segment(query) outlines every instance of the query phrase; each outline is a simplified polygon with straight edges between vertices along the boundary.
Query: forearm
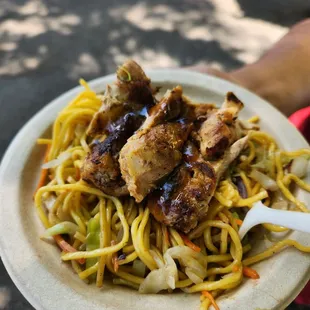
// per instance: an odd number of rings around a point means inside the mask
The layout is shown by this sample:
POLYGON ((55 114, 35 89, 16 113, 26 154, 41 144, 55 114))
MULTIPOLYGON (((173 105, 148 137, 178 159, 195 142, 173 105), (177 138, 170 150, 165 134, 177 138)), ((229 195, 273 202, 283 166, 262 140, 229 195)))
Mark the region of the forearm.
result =
POLYGON ((310 18, 293 27, 290 31, 254 64, 244 66, 240 69, 228 73, 207 67, 199 66, 195 67, 191 67, 191 69, 217 76, 247 88, 267 100, 281 111, 288 116, 297 110, 310 104, 310 18))
POLYGON ((285 114, 288 115, 301 108, 309 104, 310 100, 310 19, 298 24, 257 62, 230 73, 231 79, 261 96, 272 103, 285 114))

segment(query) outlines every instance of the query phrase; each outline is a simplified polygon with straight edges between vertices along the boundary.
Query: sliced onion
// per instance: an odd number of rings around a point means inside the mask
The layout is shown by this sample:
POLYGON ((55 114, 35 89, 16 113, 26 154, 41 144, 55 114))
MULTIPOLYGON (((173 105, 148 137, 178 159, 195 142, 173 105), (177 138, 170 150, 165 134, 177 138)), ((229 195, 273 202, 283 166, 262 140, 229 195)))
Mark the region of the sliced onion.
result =
POLYGON ((44 199, 44 204, 47 210, 50 211, 52 208, 56 200, 56 196, 54 195, 49 195, 48 197, 44 199))
POLYGON ((186 274, 193 283, 198 284, 203 282, 203 279, 198 276, 192 269, 187 267, 186 269, 185 267, 185 272, 186 274))
POLYGON ((42 167, 42 169, 48 169, 56 167, 60 165, 65 161, 70 158, 71 158, 71 153, 67 152, 64 152, 60 154, 57 159, 55 159, 43 164, 42 167))
POLYGON ((139 293, 145 294, 152 293, 156 294, 162 290, 168 289, 169 287, 166 281, 166 278, 163 269, 156 269, 151 271, 140 285, 139 289, 139 293))
POLYGON ((168 288, 175 289, 175 282, 178 281, 178 274, 177 267, 175 263, 172 258, 167 255, 168 257, 165 258, 166 263, 164 267, 159 269, 155 269, 151 271, 140 285, 139 289, 139 293, 157 293, 163 290, 170 289, 168 288))
POLYGON ((81 138, 85 130, 85 126, 81 125, 82 124, 77 124, 77 126, 75 128, 75 134, 77 138, 81 138))
POLYGON ((165 272, 164 271, 167 285, 168 283, 169 288, 174 289, 175 289, 175 284, 177 280, 178 282, 178 272, 177 267, 172 257, 166 252, 164 256, 164 257, 166 264, 164 268, 165 272))
MULTIPOLYGON (((145 279, 141 284, 139 290, 140 293, 156 293, 162 290, 169 289, 175 289, 175 284, 178 280, 178 272, 176 264, 174 259, 178 259, 181 265, 185 267, 186 275, 188 272, 188 277, 195 283, 201 283, 206 275, 207 264, 206 257, 201 253, 196 252, 186 246, 176 246, 171 248, 170 248, 165 252, 164 257, 165 264, 161 268, 153 270, 149 273, 145 279)), ((157 256, 152 250, 151 254, 155 257, 160 260, 157 256)), ((162 261, 157 263, 161 265, 162 261)))
POLYGON ((202 266, 206 266, 207 262, 207 258, 201 252, 197 252, 186 246, 174 246, 176 247, 169 248, 166 253, 167 253, 172 256, 171 257, 175 258, 179 259, 177 258, 183 259, 187 257, 190 258, 192 258, 198 261, 202 266))
POLYGON ((253 169, 250 174, 250 177, 259 182, 262 187, 266 189, 271 191, 275 191, 278 190, 278 186, 276 182, 273 179, 266 175, 254 169, 253 169))
POLYGON ((164 265, 164 263, 160 256, 155 252, 155 251, 151 250, 149 251, 151 255, 155 261, 158 267, 158 268, 162 268, 164 265))
POLYGON ((60 234, 67 234, 74 235, 78 230, 78 226, 75 224, 71 222, 65 221, 67 222, 62 222, 51 227, 46 230, 42 236, 43 237, 49 237, 60 234))
POLYGON ((290 172, 300 178, 304 177, 306 174, 307 173, 308 161, 306 158, 302 157, 296 157, 292 162, 290 169, 290 172))
POLYGON ((141 260, 137 259, 135 260, 134 260, 132 269, 134 274, 137 276, 144 278, 146 270, 146 266, 145 265, 141 260))
POLYGON ((284 200, 280 201, 278 201, 273 203, 271 206, 271 208, 276 209, 284 210, 288 210, 288 202, 284 200))

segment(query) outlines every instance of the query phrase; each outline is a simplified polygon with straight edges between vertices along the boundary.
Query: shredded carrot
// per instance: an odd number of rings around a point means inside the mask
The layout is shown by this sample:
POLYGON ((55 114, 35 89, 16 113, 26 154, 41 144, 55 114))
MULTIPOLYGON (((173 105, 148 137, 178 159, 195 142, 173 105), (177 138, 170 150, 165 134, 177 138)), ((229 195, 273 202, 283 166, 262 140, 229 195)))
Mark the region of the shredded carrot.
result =
MULTIPOLYGON (((38 184, 36 189, 34 193, 34 197, 36 193, 42 186, 44 186, 47 177, 48 171, 48 169, 42 169, 41 172, 38 184)), ((48 160, 48 156, 51 146, 51 144, 48 144, 47 147, 44 158, 44 162, 45 164, 48 160)))
MULTIPOLYGON (((119 268, 119 264, 118 260, 117 253, 113 253, 112 256, 112 260, 114 272, 117 272, 119 268)), ((111 244, 112 246, 116 244, 117 243, 113 240, 112 239, 111 244)))
POLYGON ((234 272, 238 272, 240 268, 238 265, 234 265, 232 268, 233 273, 234 272))
POLYGON ((235 219, 236 224, 239 226, 241 226, 243 222, 241 219, 235 219))
POLYGON ((188 237, 182 234, 180 234, 181 237, 184 242, 185 246, 186 245, 196 252, 200 252, 201 250, 201 248, 196 245, 191 241, 188 238, 188 237))
POLYGON ((215 301, 214 296, 213 298, 212 293, 211 295, 208 291, 204 290, 203 292, 202 290, 202 295, 209 299, 215 310, 220 310, 220 309, 216 302, 215 301))
POLYGON ((112 256, 112 260, 114 272, 117 272, 119 268, 119 264, 118 259, 116 254, 115 252, 112 256))
POLYGON ((80 169, 76 167, 76 179, 77 181, 80 180, 81 176, 80 178, 80 169))
MULTIPOLYGON (((63 251, 68 252, 76 252, 77 250, 64 240, 61 235, 56 235, 54 236, 53 237, 55 241, 56 241, 58 245, 63 251)), ((83 264, 85 263, 85 259, 80 259, 77 261, 81 264, 83 264)))
POLYGON ((259 279, 260 277, 258 273, 253 269, 249 267, 245 267, 247 266, 243 267, 243 275, 252 279, 259 279))

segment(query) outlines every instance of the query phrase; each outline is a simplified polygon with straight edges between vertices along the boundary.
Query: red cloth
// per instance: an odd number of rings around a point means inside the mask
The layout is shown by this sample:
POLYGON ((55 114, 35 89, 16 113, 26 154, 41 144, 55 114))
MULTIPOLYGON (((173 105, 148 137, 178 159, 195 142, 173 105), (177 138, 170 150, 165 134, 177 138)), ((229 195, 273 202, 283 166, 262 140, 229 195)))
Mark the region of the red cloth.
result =
MULTIPOLYGON (((289 120, 297 127, 307 140, 310 144, 310 105, 309 107, 299 110, 289 117, 289 120)), ((310 282, 308 282, 308 283, 300 294, 295 300, 296 303, 306 305, 310 305, 310 282)))

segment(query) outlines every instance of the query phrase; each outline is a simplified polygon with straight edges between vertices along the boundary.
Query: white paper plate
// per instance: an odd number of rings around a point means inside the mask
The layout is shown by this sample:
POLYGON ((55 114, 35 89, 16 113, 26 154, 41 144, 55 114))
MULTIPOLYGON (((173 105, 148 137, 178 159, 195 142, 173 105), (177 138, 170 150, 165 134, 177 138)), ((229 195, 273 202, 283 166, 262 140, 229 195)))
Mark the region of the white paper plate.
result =
MULTIPOLYGON (((175 310, 186 309, 199 309, 199 294, 188 295, 181 293, 173 294, 141 295, 130 289, 107 284, 100 290, 93 285, 86 285, 73 273, 69 265, 61 262, 58 247, 39 240, 39 235, 43 232, 43 228, 36 214, 32 197, 37 182, 44 151, 44 147, 36 145, 36 139, 47 134, 59 111, 82 89, 78 86, 53 101, 38 113, 22 128, 9 147, 2 161, 0 175, 0 237, 1 257, 12 279, 23 294, 36 309, 72 309, 77 310, 94 309, 150 309, 154 310, 165 309, 175 310)), ((246 90, 229 82, 210 76, 183 70, 155 70, 147 72, 154 83, 166 89, 178 85, 183 85, 185 94, 198 101, 221 103, 227 91, 233 91, 246 105, 240 116, 246 118, 255 115, 260 115, 262 128, 274 136, 281 147, 291 150, 310 147, 300 134, 282 114, 265 101, 246 90)), ((261 277, 259 281, 247 280, 237 289, 218 299, 221 310, 230 309, 284 309, 297 295, 309 279, 310 273, 310 256, 295 249, 289 248, 268 260, 255 266, 261 277)), ((94 80, 89 84, 97 91, 105 90, 105 85, 115 79, 114 74, 94 80)), ((309 235, 295 232, 289 236, 304 244, 310 245, 309 235)), ((298 192, 298 198, 310 205, 309 193, 298 192)), ((264 248, 266 241, 258 241, 254 251, 264 248)))

